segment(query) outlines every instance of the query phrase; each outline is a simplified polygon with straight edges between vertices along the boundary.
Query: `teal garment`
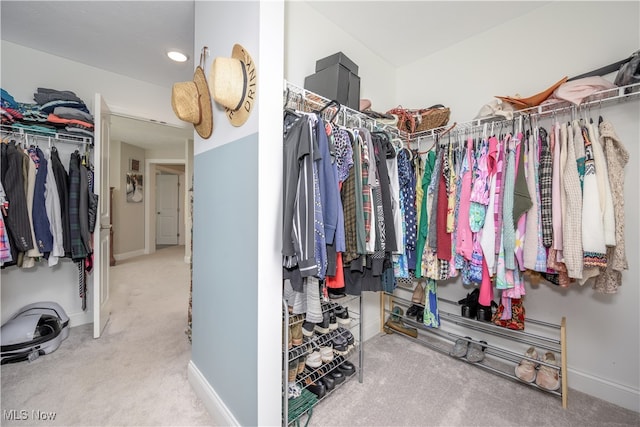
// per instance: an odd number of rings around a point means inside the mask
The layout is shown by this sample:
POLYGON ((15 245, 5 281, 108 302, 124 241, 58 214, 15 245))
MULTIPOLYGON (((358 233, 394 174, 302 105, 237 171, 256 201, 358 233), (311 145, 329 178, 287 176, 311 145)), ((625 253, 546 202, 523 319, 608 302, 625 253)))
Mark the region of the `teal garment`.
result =
POLYGON ((427 208, 428 188, 431 182, 433 172, 435 165, 436 156, 434 151, 432 149, 427 155, 425 162, 421 185, 423 191, 423 195, 421 203, 420 216, 418 226, 418 236, 416 246, 416 257, 415 274, 416 278, 422 277, 422 270, 421 266, 422 262, 422 256, 428 235, 429 224, 427 208))
POLYGON ((507 163, 505 176, 503 193, 504 197, 503 202, 503 210, 502 214, 503 220, 503 234, 502 239, 504 248, 505 260, 505 265, 506 269, 515 270, 515 243, 516 237, 513 217, 514 195, 515 171, 515 150, 509 150, 507 156, 507 163))
POLYGON ((362 171, 361 142, 362 140, 356 131, 353 146, 354 171, 355 175, 355 194, 356 216, 356 234, 357 252, 359 255, 366 254, 366 235, 364 219, 364 208, 362 194, 363 190, 362 183, 362 171))
POLYGON ((440 320, 437 302, 437 282, 432 279, 427 279, 425 286, 425 308, 423 317, 423 321, 424 325, 429 327, 436 328, 440 327, 440 320))

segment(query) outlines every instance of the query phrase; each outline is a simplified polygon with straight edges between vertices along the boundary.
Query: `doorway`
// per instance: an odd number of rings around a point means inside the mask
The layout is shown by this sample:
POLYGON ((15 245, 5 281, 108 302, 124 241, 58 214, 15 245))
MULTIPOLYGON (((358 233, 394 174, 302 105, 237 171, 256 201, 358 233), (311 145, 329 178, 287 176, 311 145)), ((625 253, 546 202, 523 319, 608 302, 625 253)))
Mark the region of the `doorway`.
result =
POLYGON ((184 186, 184 165, 156 165, 156 185, 155 210, 156 214, 155 249, 157 250, 165 248, 169 246, 184 245, 185 236, 184 205, 184 199, 185 195, 184 186))

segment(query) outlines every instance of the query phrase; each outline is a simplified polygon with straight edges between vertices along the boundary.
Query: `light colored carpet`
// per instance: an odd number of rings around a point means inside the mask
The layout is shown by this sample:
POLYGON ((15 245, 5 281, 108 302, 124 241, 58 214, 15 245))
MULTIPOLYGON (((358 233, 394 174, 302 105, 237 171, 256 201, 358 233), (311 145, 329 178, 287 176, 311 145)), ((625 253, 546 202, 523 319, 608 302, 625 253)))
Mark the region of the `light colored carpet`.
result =
POLYGON ((72 328, 68 339, 63 341, 59 349, 30 363, 25 362, 1 366, 2 411, 1 426, 49 425, 54 426, 201 426, 212 425, 212 420, 187 381, 187 367, 191 351, 186 335, 189 282, 189 265, 184 263, 184 246, 174 246, 149 255, 121 261, 110 270, 112 315, 102 337, 96 341, 92 337, 92 324, 72 328), (33 411, 56 412, 55 420, 45 422, 34 419, 33 411), (9 410, 26 411, 26 420, 7 420, 9 410))
MULTIPOLYGON (((190 346, 185 335, 189 282, 189 267, 183 261, 183 247, 175 246, 149 255, 123 261, 111 269, 112 283, 112 316, 103 336, 97 340, 92 339, 92 324, 74 328, 58 350, 35 361, 1 366, 1 426, 208 426, 214 423, 187 382, 187 365, 190 358, 190 346), (35 420, 33 411, 56 412, 55 419, 46 421, 35 420), (10 410, 27 411, 25 420, 7 420, 10 410)), ((639 414, 572 390, 569 394, 569 409, 563 410, 559 399, 526 386, 493 375, 396 335, 379 335, 366 342, 364 348, 365 363, 363 385, 355 378, 333 392, 314 409, 309 426, 625 426, 640 426, 639 414)))
MULTIPOLYGON (((568 396, 568 409, 564 410, 559 398, 528 386, 495 375, 409 340, 396 334, 381 334, 364 343, 364 356, 363 383, 359 384, 356 377, 331 393, 314 408, 309 426, 576 426, 640 426, 640 414, 617 406, 570 389, 568 396)), ((303 416, 301 424, 307 421, 303 416)))

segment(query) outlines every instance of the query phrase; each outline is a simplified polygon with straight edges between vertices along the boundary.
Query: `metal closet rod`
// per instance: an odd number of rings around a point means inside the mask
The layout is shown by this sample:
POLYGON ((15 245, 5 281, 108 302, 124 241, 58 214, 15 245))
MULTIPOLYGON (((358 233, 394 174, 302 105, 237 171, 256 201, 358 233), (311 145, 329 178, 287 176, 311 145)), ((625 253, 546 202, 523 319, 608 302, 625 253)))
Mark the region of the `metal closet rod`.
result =
MULTIPOLYGON (((596 105, 600 106, 620 102, 625 102, 640 96, 640 83, 633 84, 596 92, 586 98, 584 102, 577 106, 566 101, 559 103, 547 105, 543 105, 515 111, 513 119, 492 120, 488 119, 478 119, 461 123, 454 122, 453 125, 446 125, 441 127, 414 133, 409 133, 388 125, 383 124, 361 112, 342 105, 339 111, 356 118, 361 122, 366 121, 373 123, 373 127, 381 128, 397 135, 406 142, 412 142, 435 137, 437 135, 442 136, 449 132, 459 130, 470 130, 490 123, 495 126, 511 125, 515 119, 524 118, 537 118, 556 115, 568 111, 581 111, 596 105)), ((285 89, 302 96, 301 101, 305 104, 313 103, 320 108, 332 101, 328 99, 285 80, 285 89)), ((285 101, 295 101, 295 97, 285 101)))
MULTIPOLYGON (((538 106, 515 111, 513 119, 503 119, 497 120, 489 118, 485 119, 477 119, 462 123, 454 123, 456 129, 470 130, 488 124, 501 126, 511 125, 516 118, 532 119, 561 114, 568 111, 577 112, 587 110, 594 106, 600 106, 629 101, 639 97, 640 95, 640 83, 636 83, 629 85, 623 86, 596 92, 586 98, 581 104, 577 105, 565 101, 553 104, 538 106)), ((442 127, 436 128, 407 135, 410 142, 425 138, 433 137, 447 130, 456 130, 447 125, 442 127)))
MULTIPOLYGON (((346 122, 348 114, 350 119, 356 119, 361 126, 365 128, 364 123, 370 123, 373 129, 384 130, 394 134, 403 139, 408 140, 410 134, 402 131, 395 127, 378 122, 377 120, 361 112, 340 104, 340 108, 336 114, 337 117, 341 112, 346 122)), ((287 91, 292 92, 302 97, 298 101, 302 101, 304 105, 312 104, 321 108, 331 102, 331 100, 306 89, 300 87, 292 83, 285 80, 285 97, 287 97, 287 91)), ((286 103, 297 101, 296 96, 284 99, 286 103)))

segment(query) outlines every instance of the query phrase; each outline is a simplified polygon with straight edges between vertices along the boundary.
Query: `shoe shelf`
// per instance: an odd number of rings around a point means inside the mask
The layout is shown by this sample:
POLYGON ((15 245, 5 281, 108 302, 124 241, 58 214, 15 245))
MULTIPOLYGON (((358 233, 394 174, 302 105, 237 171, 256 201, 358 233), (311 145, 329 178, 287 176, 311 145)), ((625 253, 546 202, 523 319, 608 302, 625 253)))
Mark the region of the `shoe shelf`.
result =
POLYGON ((400 333, 404 337, 427 347, 505 378, 561 398, 563 408, 567 408, 567 392, 568 394, 566 359, 566 320, 563 316, 559 325, 526 317, 526 322, 541 333, 508 329, 489 322, 464 317, 444 309, 453 306, 460 310, 459 302, 438 298, 438 310, 441 324, 457 325, 457 333, 439 328, 433 328, 418 322, 415 316, 411 317, 404 315, 408 307, 415 304, 421 308, 425 306, 411 302, 412 289, 399 287, 392 293, 381 292, 381 325, 384 325, 386 316, 400 317, 402 322, 406 327, 415 328, 418 333, 416 338, 400 333), (540 367, 544 366, 557 371, 560 379, 560 389, 550 390, 540 387, 534 382, 526 382, 515 376, 515 367, 524 360, 529 360, 540 367), (491 343, 489 338, 483 338, 482 346, 485 357, 480 362, 472 362, 463 357, 456 357, 450 354, 456 342, 461 339, 469 344, 481 342, 468 337, 473 334, 465 331, 472 331, 479 333, 484 337, 496 336, 501 344, 491 343), (544 361, 530 358, 509 348, 501 343, 514 343, 552 352, 561 356, 556 365, 544 361), (402 316, 393 310, 396 306, 403 309, 402 316), (464 331, 463 336, 459 331, 464 331))
POLYGON ((283 426, 298 424, 301 418, 305 416, 310 417, 312 413, 311 409, 321 402, 328 398, 337 390, 353 378, 357 378, 361 384, 363 380, 363 360, 361 340, 362 334, 362 324, 361 320, 362 306, 362 298, 358 296, 346 296, 321 303, 323 318, 339 306, 347 308, 348 320, 343 318, 337 325, 331 324, 327 333, 320 333, 316 328, 310 337, 307 332, 303 337, 301 344, 296 345, 292 342, 289 348, 290 336, 295 327, 301 328, 305 321, 305 314, 290 314, 288 309, 287 302, 283 299, 283 324, 290 327, 283 327, 283 363, 282 367, 283 375, 283 426), (335 372, 343 372, 343 380, 335 380, 331 391, 327 389, 324 395, 320 396, 314 393, 317 399, 312 406, 289 419, 289 377, 289 368, 296 360, 304 366, 295 377, 295 384, 301 390, 311 391, 320 380, 325 382, 331 378, 335 378, 335 372), (306 362, 308 357, 326 347, 331 347, 332 357, 327 361, 323 361, 318 367, 311 367, 306 362), (336 341, 342 338, 346 344, 346 350, 340 351, 335 345, 336 341), (343 369, 349 365, 354 369, 350 370, 343 369), (357 364, 350 361, 357 357, 357 364))

